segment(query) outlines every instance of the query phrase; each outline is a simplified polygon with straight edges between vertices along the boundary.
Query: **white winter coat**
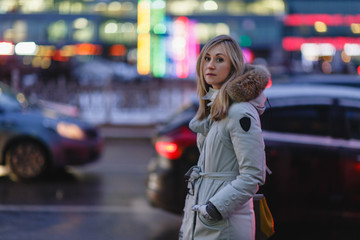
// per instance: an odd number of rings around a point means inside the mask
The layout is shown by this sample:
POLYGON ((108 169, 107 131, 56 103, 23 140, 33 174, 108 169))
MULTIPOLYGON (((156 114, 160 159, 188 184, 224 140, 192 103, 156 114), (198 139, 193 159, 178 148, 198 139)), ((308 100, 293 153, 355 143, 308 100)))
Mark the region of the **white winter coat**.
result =
MULTIPOLYGON (((252 197, 258 190, 259 185, 265 184, 266 164, 263 140, 259 116, 263 113, 266 97, 262 92, 258 97, 250 101, 233 103, 229 109, 228 116, 220 121, 214 122, 208 119, 200 121, 195 117, 190 123, 190 128, 197 133, 197 144, 200 151, 200 155, 197 167, 192 170, 189 186, 191 194, 187 194, 184 210, 184 216, 178 239, 189 240, 193 239, 200 240, 222 239, 245 240, 255 240, 255 222, 252 197), (206 204, 209 200, 223 216, 221 221, 209 221, 190 209, 197 204, 206 204), (240 121, 250 122, 249 128, 240 121)), ((210 98, 212 96, 204 96, 210 98)))

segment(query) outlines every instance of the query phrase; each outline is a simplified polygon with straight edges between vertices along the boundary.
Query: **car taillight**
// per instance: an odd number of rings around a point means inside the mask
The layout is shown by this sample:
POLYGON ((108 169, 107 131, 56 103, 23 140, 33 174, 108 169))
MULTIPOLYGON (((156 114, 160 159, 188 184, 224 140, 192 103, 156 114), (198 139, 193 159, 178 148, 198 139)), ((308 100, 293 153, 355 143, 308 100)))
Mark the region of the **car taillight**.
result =
POLYGON ((358 172, 360 172, 360 163, 356 163, 355 166, 355 170, 358 172))
POLYGON ((182 149, 179 146, 179 145, 173 142, 164 142, 160 141, 155 143, 155 148, 158 153, 162 156, 172 160, 176 159, 180 157, 182 153, 182 149))

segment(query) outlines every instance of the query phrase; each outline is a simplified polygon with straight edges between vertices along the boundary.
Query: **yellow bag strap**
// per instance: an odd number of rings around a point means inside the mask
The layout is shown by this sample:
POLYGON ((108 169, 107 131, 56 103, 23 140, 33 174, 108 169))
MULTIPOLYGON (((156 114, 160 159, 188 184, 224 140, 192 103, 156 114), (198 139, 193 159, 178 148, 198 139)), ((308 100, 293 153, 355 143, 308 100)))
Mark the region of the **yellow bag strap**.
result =
POLYGON ((266 199, 264 196, 259 202, 260 220, 260 227, 262 232, 268 237, 269 237, 274 234, 274 223, 272 215, 270 210, 267 204, 266 199))

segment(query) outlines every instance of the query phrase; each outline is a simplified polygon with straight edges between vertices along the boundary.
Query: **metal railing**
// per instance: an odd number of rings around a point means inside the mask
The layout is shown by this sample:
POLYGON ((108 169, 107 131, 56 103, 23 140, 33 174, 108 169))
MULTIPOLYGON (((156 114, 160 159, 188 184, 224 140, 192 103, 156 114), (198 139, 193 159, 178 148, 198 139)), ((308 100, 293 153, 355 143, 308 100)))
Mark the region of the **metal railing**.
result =
POLYGON ((132 82, 111 82, 102 86, 83 86, 74 81, 67 81, 63 78, 56 81, 42 82, 37 82, 30 86, 24 86, 18 89, 31 99, 39 99, 60 104, 73 106, 78 108, 80 117, 87 121, 97 124, 144 124, 164 121, 168 117, 184 104, 190 101, 196 94, 196 84, 194 81, 164 80, 154 79, 146 81, 132 82))

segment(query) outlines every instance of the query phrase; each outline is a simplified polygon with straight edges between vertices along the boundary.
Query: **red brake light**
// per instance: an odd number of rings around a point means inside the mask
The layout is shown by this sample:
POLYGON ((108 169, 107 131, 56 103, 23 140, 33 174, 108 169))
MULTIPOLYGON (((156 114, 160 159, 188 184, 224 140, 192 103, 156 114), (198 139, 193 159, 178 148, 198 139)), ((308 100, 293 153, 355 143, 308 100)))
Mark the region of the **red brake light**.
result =
POLYGON ((360 163, 356 163, 355 166, 355 170, 359 172, 360 172, 360 163))
POLYGON ((196 134, 190 130, 187 126, 183 126, 183 127, 178 128, 175 130, 158 139, 158 140, 155 144, 155 148, 159 155, 169 159, 171 160, 175 160, 179 158, 183 153, 187 147, 192 146, 196 146, 196 134))
POLYGON ((171 142, 164 142, 160 141, 155 143, 155 148, 158 153, 162 156, 163 156, 172 160, 176 159, 181 156, 182 152, 182 151, 178 144, 171 142))

